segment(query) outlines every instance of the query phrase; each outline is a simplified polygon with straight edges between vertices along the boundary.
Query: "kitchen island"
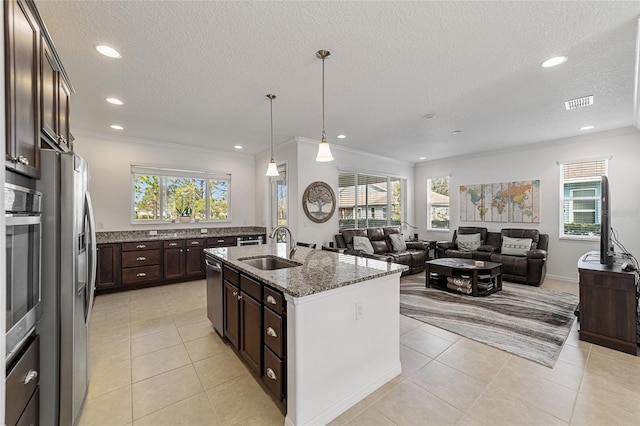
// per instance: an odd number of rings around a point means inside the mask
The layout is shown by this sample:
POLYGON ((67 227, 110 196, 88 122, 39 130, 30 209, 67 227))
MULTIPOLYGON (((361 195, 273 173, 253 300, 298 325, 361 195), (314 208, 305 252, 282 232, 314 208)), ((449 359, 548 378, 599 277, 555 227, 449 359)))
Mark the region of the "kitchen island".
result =
POLYGON ((249 366, 255 365, 254 374, 269 386, 283 375, 282 394, 272 393, 282 400, 286 413, 285 425, 326 424, 401 372, 399 353, 399 276, 406 266, 327 251, 298 247, 292 259, 296 266, 273 270, 264 270, 250 265, 244 260, 273 256, 288 258, 285 244, 269 244, 256 246, 206 249, 207 259, 222 262, 224 283, 223 293, 225 317, 224 331, 217 330, 226 336, 227 325, 238 317, 240 337, 233 335, 235 328, 231 328, 230 339, 249 366), (271 318, 282 318, 283 354, 275 358, 271 338, 275 333, 271 318), (251 311, 257 299, 262 298, 264 314, 260 317, 255 315, 243 316, 243 307, 232 306, 235 300, 229 295, 236 296, 243 303, 248 300, 247 312, 251 311), (258 335, 264 345, 263 357, 251 356, 253 342, 245 340, 257 334, 248 330, 259 323, 261 331, 258 335), (282 295, 285 302, 280 311, 267 304, 278 300, 278 295, 282 295), (274 374, 272 359, 278 360, 283 367, 281 375, 274 374), (259 295, 255 283, 261 283, 263 291, 259 295))

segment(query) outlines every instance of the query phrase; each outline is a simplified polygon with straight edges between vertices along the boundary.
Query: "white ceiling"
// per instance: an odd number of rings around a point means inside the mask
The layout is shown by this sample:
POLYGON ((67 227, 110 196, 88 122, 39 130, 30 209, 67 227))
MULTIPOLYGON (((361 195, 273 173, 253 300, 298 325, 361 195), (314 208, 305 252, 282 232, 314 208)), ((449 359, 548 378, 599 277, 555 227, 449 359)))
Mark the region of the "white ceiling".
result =
POLYGON ((416 163, 423 156, 429 160, 579 135, 581 126, 595 125, 593 132, 633 126, 636 43, 640 2, 541 1, 509 2, 424 2, 178 1, 35 1, 76 91, 72 99, 72 128, 232 151, 234 145, 244 145, 243 154, 257 154, 269 149, 269 102, 265 95, 274 92, 274 141, 276 145, 296 136, 319 140, 321 132, 321 61, 314 55, 318 49, 332 52, 325 63, 327 135, 330 143, 416 163), (595 105, 565 112, 563 101, 593 94, 595 105), (97 53, 94 46, 107 43, 123 54, 121 59, 109 59, 97 53), (539 64, 555 55, 568 55, 567 63, 545 70, 539 64), (104 102, 110 95, 122 99, 126 105, 118 107, 104 102), (118 123, 126 129, 117 132, 108 126, 118 123), (428 112, 437 114, 432 120, 423 118, 428 112), (347 139, 335 139, 341 132, 347 139))

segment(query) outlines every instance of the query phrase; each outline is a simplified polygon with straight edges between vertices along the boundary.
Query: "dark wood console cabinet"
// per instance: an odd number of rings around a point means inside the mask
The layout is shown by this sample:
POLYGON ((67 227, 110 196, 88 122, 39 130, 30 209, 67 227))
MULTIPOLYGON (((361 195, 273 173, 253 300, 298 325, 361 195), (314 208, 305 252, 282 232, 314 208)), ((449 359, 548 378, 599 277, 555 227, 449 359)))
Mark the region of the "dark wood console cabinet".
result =
POLYGON ((590 252, 581 257, 578 263, 579 273, 580 296, 579 333, 581 340, 638 356, 637 331, 637 306, 635 276, 634 272, 626 272, 621 270, 621 264, 623 260, 617 259, 612 267, 608 267, 599 263, 599 252, 590 252))

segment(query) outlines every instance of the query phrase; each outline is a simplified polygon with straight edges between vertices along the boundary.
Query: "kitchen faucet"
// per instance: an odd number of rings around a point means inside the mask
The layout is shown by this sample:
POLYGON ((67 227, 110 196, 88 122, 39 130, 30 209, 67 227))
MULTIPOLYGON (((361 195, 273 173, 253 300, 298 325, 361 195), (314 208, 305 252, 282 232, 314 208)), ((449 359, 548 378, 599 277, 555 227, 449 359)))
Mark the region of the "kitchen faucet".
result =
POLYGON ((270 234, 268 238, 274 238, 276 234, 280 229, 285 230, 289 237, 288 240, 285 236, 285 242, 289 245, 290 249, 288 252, 289 254, 289 259, 292 259, 296 250, 296 244, 291 231, 287 226, 281 225, 273 229, 270 234))

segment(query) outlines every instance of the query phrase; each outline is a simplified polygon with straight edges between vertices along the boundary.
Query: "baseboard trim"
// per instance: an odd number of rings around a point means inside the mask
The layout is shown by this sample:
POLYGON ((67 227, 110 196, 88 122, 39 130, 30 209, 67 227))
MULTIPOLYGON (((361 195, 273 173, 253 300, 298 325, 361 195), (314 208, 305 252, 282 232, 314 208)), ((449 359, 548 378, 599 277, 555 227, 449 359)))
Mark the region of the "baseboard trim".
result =
MULTIPOLYGON (((397 365, 374 380, 354 391, 351 395, 336 402, 325 410, 307 422, 308 425, 324 425, 330 422, 372 393, 383 385, 397 376, 401 373, 401 365, 399 362, 397 365)), ((285 426, 301 426, 295 424, 287 415, 285 418, 285 426)))

